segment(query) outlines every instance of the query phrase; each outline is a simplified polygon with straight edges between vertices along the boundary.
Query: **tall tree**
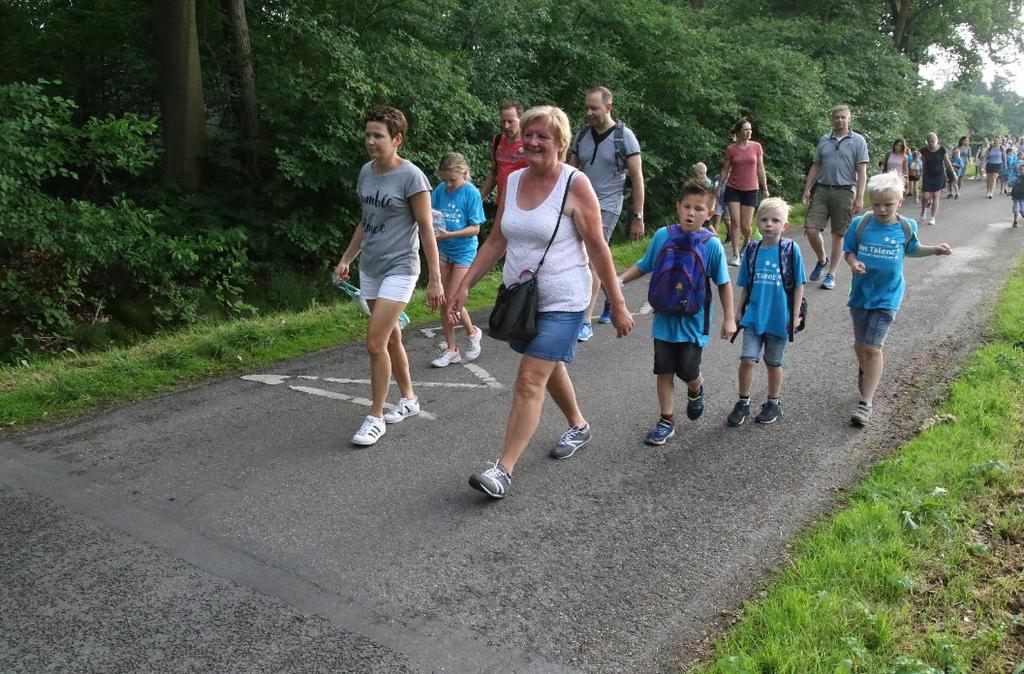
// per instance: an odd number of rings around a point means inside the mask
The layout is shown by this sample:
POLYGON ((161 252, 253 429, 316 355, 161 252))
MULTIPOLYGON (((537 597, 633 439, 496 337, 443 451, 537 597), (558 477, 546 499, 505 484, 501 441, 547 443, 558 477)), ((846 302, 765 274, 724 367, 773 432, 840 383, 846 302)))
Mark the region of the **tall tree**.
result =
POLYGON ((162 181, 166 184, 178 184, 187 191, 197 191, 201 185, 201 161, 205 145, 205 109, 196 22, 196 0, 154 0, 154 15, 160 90, 161 123, 164 146, 162 162, 162 181))
POLYGON ((245 8, 244 0, 222 0, 222 9, 226 17, 229 30, 234 58, 234 78, 236 102, 235 107, 239 122, 240 139, 248 170, 253 177, 258 177, 258 145, 259 123, 255 87, 255 78, 248 24, 245 8))

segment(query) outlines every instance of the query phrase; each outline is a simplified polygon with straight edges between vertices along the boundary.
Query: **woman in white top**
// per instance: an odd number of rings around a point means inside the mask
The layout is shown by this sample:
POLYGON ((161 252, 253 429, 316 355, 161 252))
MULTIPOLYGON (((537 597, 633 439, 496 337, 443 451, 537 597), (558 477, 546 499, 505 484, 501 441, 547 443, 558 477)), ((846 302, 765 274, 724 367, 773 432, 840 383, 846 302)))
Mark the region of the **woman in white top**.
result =
POLYGON ((420 169, 397 154, 407 130, 407 122, 403 112, 394 108, 380 105, 366 116, 364 143, 370 159, 361 169, 357 183, 357 191, 362 210, 362 219, 333 274, 335 279, 348 280, 351 264, 360 255, 360 288, 371 310, 367 333, 372 399, 370 412, 352 439, 353 445, 372 446, 386 431, 386 423, 397 423, 420 412, 420 407, 414 391, 398 319, 412 296, 420 270, 419 251, 421 241, 429 272, 426 299, 433 310, 444 304, 437 245, 434 235, 429 183, 420 169), (400 391, 400 401, 385 415, 384 408, 392 374, 400 391))
POLYGON ((507 422, 503 453, 494 466, 470 477, 470 485, 493 498, 503 498, 507 492, 515 465, 537 428, 546 389, 564 415, 569 427, 551 451, 552 458, 567 458, 591 440, 591 429, 578 407, 575 392, 565 364, 573 361, 579 331, 591 298, 590 263, 610 297, 613 323, 620 338, 633 328, 633 319, 625 305, 609 249, 604 239, 599 202, 588 177, 564 163, 571 136, 568 118, 560 108, 541 105, 526 112, 521 121, 524 153, 528 166, 511 174, 499 205, 493 228, 449 304, 453 320, 458 320, 470 289, 505 255, 503 281, 507 286, 536 269, 558 222, 558 229, 544 264, 537 273, 539 297, 538 333, 530 342, 513 342, 509 345, 522 356, 514 387, 514 398, 507 422), (565 207, 559 210, 567 189, 565 207))

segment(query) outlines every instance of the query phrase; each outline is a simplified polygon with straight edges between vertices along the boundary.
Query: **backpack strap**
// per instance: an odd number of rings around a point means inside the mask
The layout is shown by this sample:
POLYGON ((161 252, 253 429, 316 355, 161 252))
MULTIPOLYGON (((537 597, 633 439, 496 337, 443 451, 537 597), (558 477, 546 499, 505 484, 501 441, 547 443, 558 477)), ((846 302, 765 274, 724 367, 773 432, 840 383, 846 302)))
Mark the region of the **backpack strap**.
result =
POLYGON ((628 171, 624 135, 625 124, 621 121, 616 121, 613 132, 613 141, 615 152, 616 166, 617 172, 624 172, 628 171))
MULTIPOLYGON (((705 286, 705 298, 703 335, 710 335, 710 312, 712 304, 712 285, 709 273, 706 266, 705 260, 704 249, 697 252, 700 256, 702 265, 704 266, 705 286)), ((711 238, 716 238, 716 235, 702 227, 697 234, 700 247, 704 248, 711 238)))
POLYGON ((778 249, 780 273, 782 279, 787 308, 787 334, 789 343, 794 341, 793 321, 796 308, 795 303, 795 245, 791 239, 781 238, 778 249), (788 267, 784 258, 782 249, 785 245, 788 250, 788 267))
POLYGON ((582 158, 580 158, 579 151, 580 144, 586 133, 591 130, 591 125, 585 124, 577 133, 570 147, 570 154, 574 154, 578 157, 582 166, 582 158))
POLYGON ((497 165, 496 153, 500 143, 501 137, 501 133, 495 135, 492 139, 491 147, 491 151, 492 161, 495 166, 497 165))
POLYGON ((904 251, 906 252, 913 236, 913 232, 909 220, 902 216, 897 214, 898 219, 901 224, 905 238, 904 251))

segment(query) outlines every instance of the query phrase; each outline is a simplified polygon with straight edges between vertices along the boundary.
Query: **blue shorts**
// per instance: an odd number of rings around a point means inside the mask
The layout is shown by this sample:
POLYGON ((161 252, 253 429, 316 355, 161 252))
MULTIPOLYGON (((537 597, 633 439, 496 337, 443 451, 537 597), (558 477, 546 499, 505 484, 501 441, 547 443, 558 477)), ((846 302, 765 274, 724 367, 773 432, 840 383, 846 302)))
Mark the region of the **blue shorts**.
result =
POLYGON ((540 312, 537 317, 537 335, 528 342, 509 342, 512 349, 518 353, 532 356, 544 360, 572 363, 574 359, 578 336, 584 320, 585 311, 577 312, 540 312))
POLYGON ((869 309, 854 307, 850 307, 850 311, 852 320, 855 340, 855 346, 866 346, 881 349, 887 334, 896 315, 895 310, 881 308, 869 309))
POLYGON ((763 348, 764 360, 766 365, 770 367, 783 367, 784 352, 788 338, 768 333, 758 334, 749 329, 744 329, 742 350, 740 360, 758 362, 763 348))
POLYGON ((440 249, 438 251, 440 264, 452 264, 456 266, 466 267, 470 267, 475 259, 476 251, 469 253, 465 253, 458 255, 450 256, 440 249))

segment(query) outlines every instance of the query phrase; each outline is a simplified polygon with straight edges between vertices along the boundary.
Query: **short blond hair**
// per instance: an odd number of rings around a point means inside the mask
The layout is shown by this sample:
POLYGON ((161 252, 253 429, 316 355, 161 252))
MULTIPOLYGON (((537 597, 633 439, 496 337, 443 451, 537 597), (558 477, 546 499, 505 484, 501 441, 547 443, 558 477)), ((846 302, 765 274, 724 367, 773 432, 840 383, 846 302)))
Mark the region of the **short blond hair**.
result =
POLYGON ((523 134, 534 121, 542 118, 546 120, 553 132, 560 149, 560 159, 564 162, 571 138, 571 129, 568 117, 561 108, 549 105, 543 105, 530 108, 523 114, 520 123, 523 134))
POLYGON ((449 152, 444 155, 437 169, 438 172, 449 170, 456 170, 464 173, 468 175, 470 171, 468 162, 463 154, 455 152, 449 152))
POLYGON ((904 191, 904 186, 903 179, 895 171, 891 171, 878 174, 870 178, 867 184, 867 192, 871 198, 879 196, 886 192, 891 192, 898 198, 902 198, 904 191))
POLYGON ((783 222, 788 223, 791 207, 785 200, 779 197, 769 197, 761 201, 756 212, 755 221, 768 214, 778 214, 783 222))

